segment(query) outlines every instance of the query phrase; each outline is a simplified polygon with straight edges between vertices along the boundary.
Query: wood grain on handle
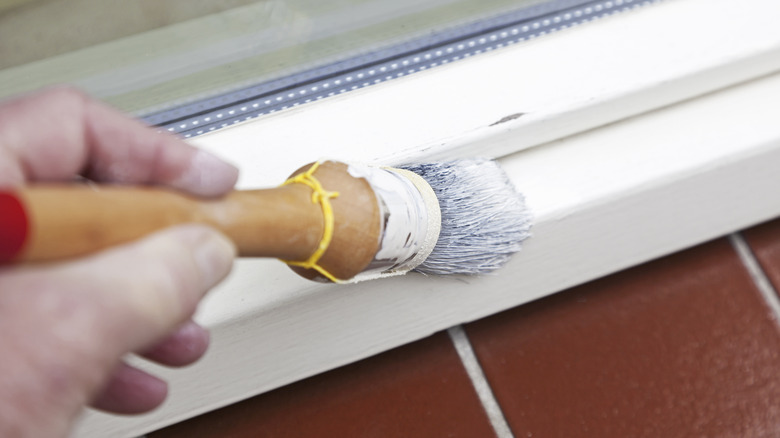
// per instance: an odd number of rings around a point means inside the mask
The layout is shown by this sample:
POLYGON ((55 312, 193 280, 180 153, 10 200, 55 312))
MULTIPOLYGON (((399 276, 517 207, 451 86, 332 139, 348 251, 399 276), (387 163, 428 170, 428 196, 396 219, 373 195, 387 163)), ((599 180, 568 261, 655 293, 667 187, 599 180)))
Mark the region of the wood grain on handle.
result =
POLYGON ((16 193, 26 210, 29 231, 27 241, 18 260, 37 261, 67 258, 86 254, 133 240, 173 225, 188 223, 201 223, 215 227, 230 237, 239 248, 240 254, 251 256, 272 256, 295 259, 305 258, 315 249, 322 231, 322 217, 317 205, 307 202, 310 191, 306 187, 292 185, 275 189, 252 191, 236 191, 218 200, 204 200, 192 198, 177 192, 156 188, 109 186, 38 186, 20 190, 16 193))
MULTIPOLYGON (((312 189, 300 183, 270 189, 232 192, 220 199, 199 199, 171 190, 153 187, 138 187, 102 185, 43 185, 27 187, 3 195, 10 206, 14 197, 23 206, 27 229, 24 244, 11 262, 29 262, 69 258, 87 254, 134 240, 170 226, 187 223, 201 223, 215 227, 234 241, 241 256, 274 257, 290 260, 306 260, 317 248, 323 233, 323 217, 320 205, 312 202, 312 189)), ((340 196, 332 200, 335 219, 334 239, 320 264, 332 271, 339 278, 351 278, 369 264, 377 250, 380 229, 378 208, 371 188, 364 180, 351 177, 343 164, 327 162, 315 174, 328 190, 339 190, 340 196)), ((295 270, 307 277, 315 277, 314 273, 295 270)), ((0 212, 4 218, 12 218, 5 212, 0 212)))

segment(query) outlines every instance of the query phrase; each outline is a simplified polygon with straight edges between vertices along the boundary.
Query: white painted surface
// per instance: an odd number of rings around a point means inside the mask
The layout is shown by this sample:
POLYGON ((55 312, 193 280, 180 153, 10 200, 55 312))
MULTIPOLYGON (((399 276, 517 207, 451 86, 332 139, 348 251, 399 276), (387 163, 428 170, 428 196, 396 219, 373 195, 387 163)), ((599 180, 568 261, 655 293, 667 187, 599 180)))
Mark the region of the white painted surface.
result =
POLYGON ((134 420, 91 415, 81 436, 121 436, 137 434, 373 354, 466 321, 470 321, 644 261, 780 215, 780 203, 770 188, 780 186, 780 126, 774 116, 780 112, 780 75, 763 80, 503 158, 502 165, 525 194, 538 219, 533 236, 524 249, 499 274, 475 278, 433 278, 416 275, 346 286, 317 285, 301 280, 276 261, 240 260, 230 280, 209 298, 198 318, 213 329, 213 349, 198 366, 168 374, 174 383, 171 400, 162 411, 134 420))
POLYGON ((757 11, 754 17, 733 17, 737 0, 678 0, 486 57, 258 121, 198 140, 199 144, 239 163, 243 167, 242 187, 276 184, 304 161, 330 156, 360 160, 420 158, 481 154, 504 155, 551 139, 555 142, 503 157, 501 163, 526 197, 538 220, 526 248, 496 275, 473 278, 433 278, 413 275, 347 286, 319 285, 298 278, 277 261, 240 259, 230 279, 207 299, 197 318, 212 329, 214 343, 208 355, 196 366, 175 373, 149 366, 172 380, 172 397, 160 411, 138 418, 119 418, 90 413, 77 435, 86 437, 133 436, 388 349, 466 321, 470 321, 779 215, 780 203, 769 188, 780 186, 780 76, 772 76, 560 140, 564 136, 749 76, 779 68, 780 29, 766 16, 780 5, 772 1, 753 1, 757 11), (507 88, 487 90, 485 82, 469 84, 464 106, 429 102, 428 98, 442 97, 458 71, 470 72, 463 77, 480 78, 484 64, 496 68, 499 58, 514 71, 496 70, 489 81, 495 89, 504 81, 507 88), (531 53, 553 60, 556 47, 580 64, 562 73, 539 63, 536 71, 519 62, 531 53), (698 17, 705 7, 708 20, 688 39, 666 40, 683 20, 698 17), (516 112, 529 112, 526 116, 493 126, 488 125, 516 112), (593 86, 601 74, 613 74, 615 69, 620 73, 593 86), (590 50, 587 42, 595 40, 608 45, 590 50), (618 80, 625 76, 644 79, 630 84, 618 80), (703 32, 722 44, 713 49, 703 32), (643 47, 643 56, 630 55, 635 47, 643 47), (473 89, 489 91, 485 101, 473 89), (647 68, 653 68, 657 79, 643 73, 647 68), (601 49, 611 53, 593 61, 601 49))
POLYGON ((672 0, 618 15, 517 45, 266 117, 196 139, 194 143, 214 149, 245 167, 240 183, 242 187, 264 186, 283 179, 290 168, 297 168, 302 160, 330 157, 390 164, 420 157, 435 158, 475 155, 500 156, 558 139, 756 77, 780 70, 780 28, 775 20, 780 14, 780 2, 773 0, 672 0), (517 114, 523 115, 500 124, 496 122, 517 114), (262 165, 272 155, 275 166, 262 165))

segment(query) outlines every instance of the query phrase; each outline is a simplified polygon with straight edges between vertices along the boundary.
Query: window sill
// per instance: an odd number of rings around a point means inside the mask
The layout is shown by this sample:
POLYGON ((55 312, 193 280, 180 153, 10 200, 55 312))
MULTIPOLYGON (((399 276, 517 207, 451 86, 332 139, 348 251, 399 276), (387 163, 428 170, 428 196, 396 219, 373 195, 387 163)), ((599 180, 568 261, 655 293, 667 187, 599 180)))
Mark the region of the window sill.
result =
POLYGON ((473 278, 433 278, 414 275, 347 286, 320 285, 301 280, 276 260, 239 260, 230 279, 206 300, 197 318, 213 332, 212 351, 196 366, 172 372, 148 365, 172 382, 171 399, 157 412, 133 419, 89 412, 76 436, 134 436, 418 339, 445 328, 485 316, 780 215, 780 204, 769 199, 769 187, 780 187, 780 128, 774 116, 780 112, 780 75, 768 75, 780 69, 780 33, 772 19, 780 12, 777 2, 755 2, 742 18, 733 13, 734 0, 677 0, 664 3, 368 89, 260 119, 196 139, 195 143, 242 165, 241 188, 276 185, 303 162, 323 157, 390 163, 480 155, 497 156, 535 214, 534 234, 521 253, 495 275, 473 278), (708 21, 697 21, 705 9, 708 21))

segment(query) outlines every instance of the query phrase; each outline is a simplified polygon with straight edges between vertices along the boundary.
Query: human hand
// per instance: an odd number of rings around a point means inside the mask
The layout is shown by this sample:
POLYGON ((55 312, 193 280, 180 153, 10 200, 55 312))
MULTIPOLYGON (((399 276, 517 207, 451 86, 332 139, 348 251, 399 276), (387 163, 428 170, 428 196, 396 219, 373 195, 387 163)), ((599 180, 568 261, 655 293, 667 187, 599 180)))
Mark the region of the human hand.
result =
MULTIPOLYGON (((190 320, 203 294, 227 275, 236 252, 231 242, 215 231, 204 226, 188 225, 167 229, 141 240, 74 261, 24 266, 0 266, 0 437, 45 437, 66 435, 85 405, 119 413, 141 413, 157 407, 167 395, 167 385, 161 380, 122 362, 123 356, 134 351, 151 360, 169 366, 187 365, 202 356, 208 344, 208 332, 190 320)), ((237 169, 204 152, 196 149, 169 135, 158 133, 71 89, 56 89, 0 103, 0 190, 12 189, 33 181, 70 181, 80 175, 97 181, 164 185, 201 196, 219 196, 230 190, 237 180, 237 169)))

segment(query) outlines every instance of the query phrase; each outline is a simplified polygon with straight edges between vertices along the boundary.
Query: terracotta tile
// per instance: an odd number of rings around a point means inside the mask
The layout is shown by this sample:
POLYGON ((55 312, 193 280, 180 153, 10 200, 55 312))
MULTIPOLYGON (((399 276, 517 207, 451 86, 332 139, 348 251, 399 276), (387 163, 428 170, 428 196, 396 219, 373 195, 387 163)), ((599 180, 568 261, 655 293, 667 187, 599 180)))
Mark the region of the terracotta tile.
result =
POLYGON ((745 231, 743 235, 751 247, 762 268, 773 283, 775 290, 780 290, 780 220, 775 220, 745 231))
POLYGON ((720 240, 602 279, 466 326, 467 331, 488 379, 516 437, 692 437, 705 436, 736 437, 780 436, 780 335, 768 309, 727 241, 720 240))
POLYGON ((445 334, 440 333, 429 338, 291 385, 150 434, 148 438, 263 437, 489 437, 494 434, 468 377, 449 339, 445 334))

